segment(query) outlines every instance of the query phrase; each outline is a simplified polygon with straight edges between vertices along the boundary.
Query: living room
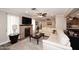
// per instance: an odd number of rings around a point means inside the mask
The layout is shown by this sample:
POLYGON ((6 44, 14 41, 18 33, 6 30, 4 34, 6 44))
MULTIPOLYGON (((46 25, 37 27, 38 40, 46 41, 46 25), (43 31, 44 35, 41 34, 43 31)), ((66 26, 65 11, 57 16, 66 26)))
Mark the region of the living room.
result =
MULTIPOLYGON (((62 49, 72 50, 72 47, 71 47, 69 39, 67 35, 65 35, 63 31, 67 29, 67 23, 66 18, 69 19, 72 17, 68 18, 69 17, 71 12, 74 12, 72 11, 76 9, 72 8, 0 8, 0 20, 1 18, 0 23, 1 21, 0 26, 1 30, 0 33, 1 31, 0 38, 0 44, 2 47, 2 48, 6 50, 7 49, 7 45, 9 45, 9 49, 7 50, 17 50, 21 49, 22 50, 41 50, 39 49, 44 50, 64 50, 62 49)), ((68 26, 70 26, 69 24, 68 26)))

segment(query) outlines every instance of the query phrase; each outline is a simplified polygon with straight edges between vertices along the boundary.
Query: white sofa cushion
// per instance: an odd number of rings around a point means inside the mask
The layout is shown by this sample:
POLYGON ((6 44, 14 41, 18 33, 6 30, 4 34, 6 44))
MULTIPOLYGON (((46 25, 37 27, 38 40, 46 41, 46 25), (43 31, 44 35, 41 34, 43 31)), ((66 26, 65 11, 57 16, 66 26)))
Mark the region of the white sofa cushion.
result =
POLYGON ((67 37, 63 31, 64 30, 61 30, 57 29, 57 33, 59 38, 60 44, 62 44, 66 46, 70 46, 70 42, 68 37, 67 37))
POLYGON ((51 34, 52 32, 53 34, 53 31, 55 28, 44 27, 44 29, 43 27, 41 31, 40 29, 40 32, 45 33, 46 36, 50 36, 51 34))

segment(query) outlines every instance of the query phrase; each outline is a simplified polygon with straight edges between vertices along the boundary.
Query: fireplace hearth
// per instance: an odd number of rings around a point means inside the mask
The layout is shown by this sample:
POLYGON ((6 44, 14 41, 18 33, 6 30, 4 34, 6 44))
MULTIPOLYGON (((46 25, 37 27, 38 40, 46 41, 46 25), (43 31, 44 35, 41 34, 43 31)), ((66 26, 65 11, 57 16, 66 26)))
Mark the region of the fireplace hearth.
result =
POLYGON ((25 38, 29 36, 30 36, 30 28, 25 28, 25 38))

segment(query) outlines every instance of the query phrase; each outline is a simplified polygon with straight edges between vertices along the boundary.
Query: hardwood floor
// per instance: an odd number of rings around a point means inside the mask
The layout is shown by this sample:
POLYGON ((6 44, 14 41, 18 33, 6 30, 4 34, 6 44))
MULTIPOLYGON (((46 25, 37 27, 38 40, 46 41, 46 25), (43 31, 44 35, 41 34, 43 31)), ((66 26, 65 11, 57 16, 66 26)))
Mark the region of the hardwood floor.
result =
MULTIPOLYGON (((36 40, 32 38, 32 41, 30 42, 29 38, 27 38, 23 40, 19 41, 19 42, 12 45, 11 44, 7 44, 1 47, 5 47, 2 49, 0 50, 43 50, 43 43, 42 42, 43 38, 41 36, 39 43, 39 45, 37 45, 37 41, 36 40), (6 49, 3 49, 5 48, 6 46, 6 49)), ((49 38, 47 37, 44 38, 45 40, 49 38)))

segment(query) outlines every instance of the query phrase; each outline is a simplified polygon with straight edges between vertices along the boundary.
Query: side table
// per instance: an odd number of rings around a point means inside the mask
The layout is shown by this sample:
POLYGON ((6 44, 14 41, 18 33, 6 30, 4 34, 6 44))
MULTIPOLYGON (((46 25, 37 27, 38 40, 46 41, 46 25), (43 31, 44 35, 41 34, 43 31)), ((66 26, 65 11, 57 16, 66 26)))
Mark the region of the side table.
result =
POLYGON ((17 42, 18 40, 18 38, 19 34, 10 34, 9 37, 11 44, 13 44, 17 42))

